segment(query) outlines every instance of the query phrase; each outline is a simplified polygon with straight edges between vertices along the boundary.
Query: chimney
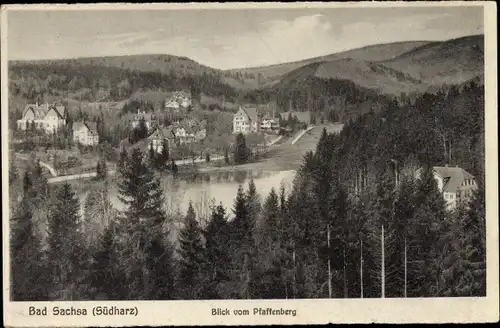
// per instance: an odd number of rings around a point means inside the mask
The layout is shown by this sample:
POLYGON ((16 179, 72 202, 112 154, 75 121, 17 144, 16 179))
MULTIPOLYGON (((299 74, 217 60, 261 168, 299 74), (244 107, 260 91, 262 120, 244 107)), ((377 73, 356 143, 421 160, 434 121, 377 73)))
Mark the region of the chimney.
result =
POLYGON ((37 100, 36 103, 36 107, 40 106, 39 105, 37 100))

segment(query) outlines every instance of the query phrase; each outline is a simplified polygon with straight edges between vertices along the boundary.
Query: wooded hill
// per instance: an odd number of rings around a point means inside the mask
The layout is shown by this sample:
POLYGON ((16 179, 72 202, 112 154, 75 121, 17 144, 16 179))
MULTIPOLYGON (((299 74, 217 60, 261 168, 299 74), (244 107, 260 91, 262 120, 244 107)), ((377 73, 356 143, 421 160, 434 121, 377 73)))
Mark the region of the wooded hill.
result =
POLYGON ((138 92, 163 92, 182 89, 190 90, 195 98, 203 94, 221 103, 276 103, 279 110, 315 110, 324 116, 335 110, 336 116, 343 120, 366 112, 371 108, 382 108, 393 98, 403 99, 408 96, 414 100, 417 93, 430 92, 435 93, 448 85, 464 83, 472 79, 483 80, 484 68, 484 36, 477 35, 441 42, 402 42, 367 47, 293 63, 248 69, 222 71, 201 65, 187 58, 167 55, 147 55, 16 62, 9 62, 10 93, 14 96, 30 101, 43 100, 50 96, 91 101, 125 100, 138 92))

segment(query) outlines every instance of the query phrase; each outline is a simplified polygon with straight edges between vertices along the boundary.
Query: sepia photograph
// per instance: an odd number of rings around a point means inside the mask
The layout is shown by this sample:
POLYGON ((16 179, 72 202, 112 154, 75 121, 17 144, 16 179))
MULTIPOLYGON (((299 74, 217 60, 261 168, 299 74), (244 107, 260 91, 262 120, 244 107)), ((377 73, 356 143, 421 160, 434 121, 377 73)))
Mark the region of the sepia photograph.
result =
MULTIPOLYGON (((264 318, 269 323, 318 323, 306 311, 308 307, 329 308, 355 300, 390 312, 390 304, 426 304, 427 300, 472 302, 489 299, 492 308, 498 307, 498 215, 496 103, 496 14, 486 22, 487 11, 496 8, 480 2, 414 5, 313 4, 224 4, 120 5, 2 6, 2 173, 4 269, 4 310, 12 326, 44 324, 109 325, 138 321, 108 321, 115 317, 139 317, 146 325, 188 323, 250 324, 264 318), (179 305, 194 318, 162 322, 162 313, 179 305), (160 301, 148 310, 139 301, 160 301), (204 306, 196 322, 197 309, 189 305, 204 306), (487 35, 493 36, 493 46, 488 46, 487 35), (6 312, 6 302, 17 308, 6 312)), ((484 308, 484 318, 498 318, 498 309, 484 308)), ((338 320, 324 311, 325 323, 338 320)))

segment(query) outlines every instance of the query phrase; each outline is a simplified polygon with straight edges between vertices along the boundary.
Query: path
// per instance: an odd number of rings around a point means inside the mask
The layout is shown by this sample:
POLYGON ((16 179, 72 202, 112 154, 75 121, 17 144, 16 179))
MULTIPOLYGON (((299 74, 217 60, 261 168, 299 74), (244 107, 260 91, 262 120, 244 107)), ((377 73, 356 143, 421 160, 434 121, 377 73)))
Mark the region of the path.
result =
MULTIPOLYGON (((78 179, 95 177, 97 174, 96 172, 76 174, 72 175, 58 176, 56 171, 49 165, 40 161, 41 165, 45 167, 50 171, 53 176, 52 178, 48 179, 48 183, 56 183, 65 181, 69 181, 78 179)), ((195 159, 189 159, 177 160, 175 161, 176 165, 180 166, 195 163, 200 163, 205 162, 205 158, 199 157, 195 159)), ((301 131, 293 140, 290 145, 293 145, 302 138, 305 134, 307 132, 314 128, 316 126, 311 126, 306 129, 301 131)), ((224 159, 224 156, 219 155, 211 156, 210 161, 220 160, 224 159)), ((269 144, 273 147, 278 141, 282 139, 282 135, 269 144)), ((107 174, 111 175, 117 171, 113 170, 109 170, 107 174)), ((283 145, 277 145, 278 147, 283 145)))
MULTIPOLYGON (((69 175, 61 176, 57 176, 48 179, 48 183, 56 183, 65 181, 69 181, 78 179, 95 177, 98 174, 95 172, 91 172, 89 173, 85 173, 69 175)), ((183 160, 176 160, 175 162, 177 166, 180 166, 193 163, 192 159, 185 159, 183 160)), ((217 155, 215 156, 211 156, 211 161, 224 159, 224 156, 217 155)), ((205 162, 205 158, 195 158, 194 163, 198 163, 205 162)), ((107 175, 112 175, 116 173, 116 170, 109 170, 107 175)))
POLYGON ((314 128, 316 126, 309 126, 308 128, 299 133, 295 139, 293 140, 291 144, 293 145, 307 132, 314 128))
MULTIPOLYGON (((50 164, 40 161, 39 160, 40 165, 48 170, 52 176, 57 177, 58 175, 56 170, 50 164)), ((16 155, 17 157, 23 160, 29 160, 29 158, 27 155, 17 154, 16 155)))

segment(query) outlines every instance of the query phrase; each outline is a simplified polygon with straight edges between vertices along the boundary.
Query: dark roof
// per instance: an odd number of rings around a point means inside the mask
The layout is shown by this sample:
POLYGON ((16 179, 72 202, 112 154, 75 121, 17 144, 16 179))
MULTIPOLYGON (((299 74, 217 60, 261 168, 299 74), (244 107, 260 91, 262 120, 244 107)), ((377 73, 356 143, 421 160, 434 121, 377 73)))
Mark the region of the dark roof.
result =
POLYGON ((32 109, 34 113, 35 117, 35 119, 43 119, 50 109, 54 109, 62 119, 65 115, 65 107, 61 105, 59 105, 44 103, 46 104, 27 104, 25 107, 23 111, 23 117, 25 116, 28 111, 28 110, 32 109))
POLYGON ((77 130, 85 126, 87 127, 90 133, 98 135, 97 134, 97 126, 95 122, 85 122, 81 121, 79 122, 74 122, 72 127, 73 131, 77 130))
MULTIPOLYGON (((465 179, 474 179, 474 176, 466 171, 459 167, 441 166, 433 166, 433 171, 443 179, 443 192, 451 192, 455 193, 461 185, 465 179)), ((423 168, 419 168, 416 173, 419 175, 423 168)))
POLYGON ((444 179, 445 183, 443 187, 443 191, 450 192, 455 192, 465 179, 474 179, 474 176, 469 173, 461 168, 457 167, 433 167, 434 171, 444 179))
POLYGON ((297 118, 300 122, 309 123, 311 119, 311 112, 309 111, 302 112, 292 111, 288 111, 286 112, 280 113, 280 115, 283 120, 287 120, 290 114, 293 116, 291 117, 297 117, 297 118))
POLYGON ((258 121, 259 115, 258 109, 254 107, 244 107, 243 110, 252 121, 258 121))

